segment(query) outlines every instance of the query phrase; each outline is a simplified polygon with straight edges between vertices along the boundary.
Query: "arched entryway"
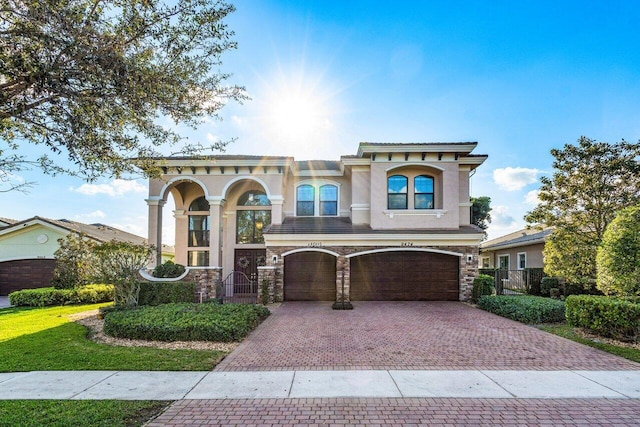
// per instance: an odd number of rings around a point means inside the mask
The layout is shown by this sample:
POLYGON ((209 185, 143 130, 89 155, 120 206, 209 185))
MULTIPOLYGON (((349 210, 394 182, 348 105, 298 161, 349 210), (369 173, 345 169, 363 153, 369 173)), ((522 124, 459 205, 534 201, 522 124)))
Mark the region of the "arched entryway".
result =
POLYGON ((370 300, 393 301, 420 300, 444 300, 457 301, 459 297, 459 257, 447 254, 421 251, 387 251, 364 254, 352 257, 350 261, 350 300, 355 301, 370 300))
POLYGON ((333 254, 317 251, 303 251, 289 254, 284 257, 284 299, 290 301, 336 301, 336 258, 333 254))

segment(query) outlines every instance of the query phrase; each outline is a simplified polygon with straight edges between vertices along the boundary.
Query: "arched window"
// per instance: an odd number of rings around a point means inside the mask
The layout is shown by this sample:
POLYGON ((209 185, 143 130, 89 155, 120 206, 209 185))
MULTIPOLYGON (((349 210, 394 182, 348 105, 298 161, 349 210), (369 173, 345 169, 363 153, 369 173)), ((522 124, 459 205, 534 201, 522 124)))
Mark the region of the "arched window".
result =
POLYGON ((315 190, 313 186, 309 185, 302 185, 297 187, 296 196, 297 203, 296 212, 297 216, 314 216, 315 210, 314 204, 315 196, 315 190))
POLYGON ((210 208, 207 200, 203 197, 199 197, 192 202, 189 206, 188 221, 188 247, 209 247, 210 223, 210 219, 209 214, 204 215, 195 213, 198 212, 208 212, 210 208))
POLYGON ((254 190, 246 192, 238 198, 237 206, 270 206, 271 203, 267 196, 264 192, 257 190, 254 190))
POLYGON ((322 216, 337 216, 337 204, 338 192, 336 186, 327 184, 320 187, 320 198, 319 202, 320 214, 322 216))
POLYGON ((206 197, 200 197, 196 199, 190 204, 188 211, 209 211, 210 207, 208 201, 204 198, 206 197))
POLYGON ((266 194, 259 190, 251 190, 242 194, 238 199, 238 209, 236 213, 236 243, 243 244, 259 244, 264 243, 263 229, 271 223, 271 212, 270 208, 260 208, 271 206, 271 203, 266 194))
POLYGON ((400 175, 395 175, 388 177, 388 209, 407 209, 407 194, 408 180, 406 176, 400 175))
POLYGON ((414 209, 434 209, 434 179, 429 176, 422 175, 414 177, 414 209))

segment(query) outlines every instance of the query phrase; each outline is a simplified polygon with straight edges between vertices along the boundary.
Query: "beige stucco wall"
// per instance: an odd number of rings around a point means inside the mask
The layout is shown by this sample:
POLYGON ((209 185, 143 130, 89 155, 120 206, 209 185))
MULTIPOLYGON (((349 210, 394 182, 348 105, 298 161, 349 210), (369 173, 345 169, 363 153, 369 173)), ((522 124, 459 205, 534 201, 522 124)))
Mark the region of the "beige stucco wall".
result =
POLYGON ((6 235, 0 236, 0 261, 16 259, 35 258, 53 258, 55 252, 59 246, 57 240, 66 236, 66 233, 48 228, 39 224, 35 224, 13 232, 6 235), (44 240, 42 236, 46 236, 46 242, 42 243, 37 239, 44 240))
POLYGON ((444 161, 437 163, 426 163, 422 165, 408 165, 404 162, 377 161, 371 164, 371 180, 370 184, 371 204, 371 227, 375 229, 411 229, 420 228, 443 229, 457 229, 459 225, 459 174, 457 162, 449 161, 444 161), (431 210, 413 210, 413 177, 423 174, 430 175, 435 178, 434 185, 435 209, 431 210), (408 190, 408 210, 387 210, 387 177, 396 174, 401 174, 409 177, 408 190))
POLYGON ((543 268, 544 265, 542 252, 544 248, 544 243, 505 249, 498 249, 490 251, 481 251, 480 256, 480 265, 482 265, 482 259, 489 256, 490 263, 490 267, 493 268, 497 267, 498 263, 498 257, 502 255, 509 255, 509 269, 516 270, 517 268, 517 255, 522 252, 526 253, 526 268, 543 268))

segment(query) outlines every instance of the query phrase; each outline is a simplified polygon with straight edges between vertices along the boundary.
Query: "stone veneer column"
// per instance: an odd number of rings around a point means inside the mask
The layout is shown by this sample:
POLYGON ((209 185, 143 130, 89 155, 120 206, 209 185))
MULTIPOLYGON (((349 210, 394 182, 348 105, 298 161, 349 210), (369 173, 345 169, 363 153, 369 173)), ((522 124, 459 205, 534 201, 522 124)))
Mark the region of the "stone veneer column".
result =
POLYGON ((275 278, 277 267, 275 266, 257 266, 258 274, 258 303, 263 303, 266 299, 266 303, 274 303, 275 278), (268 281, 268 285, 266 289, 267 297, 263 299, 263 293, 265 290, 263 287, 263 281, 268 281))
POLYGON ((196 267, 189 267, 189 272, 183 281, 193 281, 196 285, 196 301, 200 301, 200 297, 202 294, 202 302, 217 297, 216 290, 216 284, 222 281, 222 267, 206 267, 202 268, 196 267))
POLYGON ((479 247, 466 247, 464 256, 460 258, 460 274, 459 297, 459 301, 469 302, 471 299, 474 279, 478 276, 478 263, 479 247))
POLYGON ((343 279, 344 281, 344 301, 349 303, 350 299, 350 260, 344 256, 340 255, 336 260, 336 301, 342 301, 343 279))
POLYGON ((146 201, 148 205, 148 243, 155 248, 155 263, 152 267, 162 264, 162 209, 165 203, 162 199, 149 197, 146 201))

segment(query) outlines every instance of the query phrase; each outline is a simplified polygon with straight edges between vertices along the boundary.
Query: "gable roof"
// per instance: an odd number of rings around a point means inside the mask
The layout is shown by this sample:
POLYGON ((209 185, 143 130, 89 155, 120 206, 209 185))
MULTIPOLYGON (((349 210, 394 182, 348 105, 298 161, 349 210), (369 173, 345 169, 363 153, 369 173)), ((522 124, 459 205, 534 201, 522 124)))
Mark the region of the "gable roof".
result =
POLYGON ((480 248, 481 251, 486 251, 498 249, 505 249, 514 247, 531 245, 535 244, 544 243, 553 230, 552 228, 538 229, 540 228, 531 227, 533 228, 519 230, 515 232, 481 243, 480 248))
MULTIPOLYGON (((17 221, 10 225, 0 229, 0 234, 7 234, 24 227, 39 224, 48 227, 62 229, 66 231, 85 234, 92 239, 102 243, 114 240, 121 242, 126 242, 143 245, 147 245, 147 239, 142 237, 113 227, 108 225, 98 223, 92 224, 87 224, 65 219, 57 220, 37 216, 21 221, 17 221)), ((174 248, 163 244, 162 253, 174 253, 174 248)))
POLYGON ((6 227, 14 224, 18 222, 18 221, 13 219, 2 217, 0 217, 0 228, 6 227))

